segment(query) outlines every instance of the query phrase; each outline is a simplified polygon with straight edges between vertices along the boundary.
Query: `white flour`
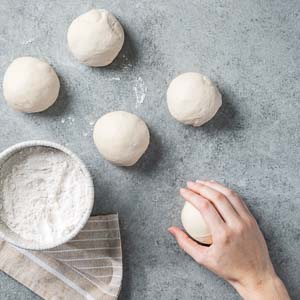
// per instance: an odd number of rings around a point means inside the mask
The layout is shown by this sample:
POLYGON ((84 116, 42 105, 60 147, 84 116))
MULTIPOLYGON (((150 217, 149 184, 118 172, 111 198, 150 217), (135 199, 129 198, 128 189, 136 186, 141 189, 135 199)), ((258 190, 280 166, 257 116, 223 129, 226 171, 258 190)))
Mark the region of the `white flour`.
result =
POLYGON ((50 243, 64 237, 74 230, 81 218, 82 211, 80 209, 85 203, 87 192, 87 187, 83 184, 85 181, 85 176, 76 161, 62 151, 53 148, 40 146, 42 147, 35 147, 27 148, 11 156, 2 166, 0 170, 0 219, 12 230, 24 239, 35 241, 39 243, 50 243))
POLYGON ((135 107, 138 108, 144 102, 146 95, 147 91, 147 87, 146 87, 144 82, 142 78, 140 77, 138 77, 135 81, 135 86, 134 84, 133 89, 135 93, 136 99, 136 103, 135 107))

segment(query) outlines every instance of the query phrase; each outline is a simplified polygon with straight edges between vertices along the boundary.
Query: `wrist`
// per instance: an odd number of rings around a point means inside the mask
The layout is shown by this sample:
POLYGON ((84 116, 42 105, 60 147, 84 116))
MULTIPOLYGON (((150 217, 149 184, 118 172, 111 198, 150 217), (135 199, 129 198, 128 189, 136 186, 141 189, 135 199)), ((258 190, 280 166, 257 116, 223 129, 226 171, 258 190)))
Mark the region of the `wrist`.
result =
POLYGON ((273 300, 277 299, 283 300, 290 299, 283 283, 279 277, 274 273, 272 273, 267 275, 260 278, 249 278, 246 282, 242 283, 240 282, 232 283, 233 286, 244 300, 273 300))

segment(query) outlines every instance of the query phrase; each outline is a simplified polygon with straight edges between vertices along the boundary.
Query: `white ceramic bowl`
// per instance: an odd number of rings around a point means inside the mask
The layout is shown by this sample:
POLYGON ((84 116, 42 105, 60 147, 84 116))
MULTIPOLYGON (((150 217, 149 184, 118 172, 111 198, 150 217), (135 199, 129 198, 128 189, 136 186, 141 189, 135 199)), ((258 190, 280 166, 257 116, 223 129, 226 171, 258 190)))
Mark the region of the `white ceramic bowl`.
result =
POLYGON ((35 141, 29 141, 20 143, 8 148, 0 154, 0 168, 5 161, 12 155, 26 148, 40 146, 48 147, 53 148, 59 150, 63 152, 73 159, 80 167, 86 179, 84 183, 87 189, 87 194, 86 198, 85 205, 82 209, 82 215, 76 227, 69 233, 65 236, 59 240, 54 240, 51 244, 47 243, 47 244, 38 243, 24 239, 14 232, 0 219, 0 238, 5 240, 19 247, 32 250, 43 250, 53 248, 60 245, 65 243, 75 237, 79 232, 85 225, 89 218, 91 214, 94 202, 94 189, 93 182, 91 176, 89 172, 82 161, 75 154, 65 147, 55 143, 47 141, 42 141, 39 140, 35 141))

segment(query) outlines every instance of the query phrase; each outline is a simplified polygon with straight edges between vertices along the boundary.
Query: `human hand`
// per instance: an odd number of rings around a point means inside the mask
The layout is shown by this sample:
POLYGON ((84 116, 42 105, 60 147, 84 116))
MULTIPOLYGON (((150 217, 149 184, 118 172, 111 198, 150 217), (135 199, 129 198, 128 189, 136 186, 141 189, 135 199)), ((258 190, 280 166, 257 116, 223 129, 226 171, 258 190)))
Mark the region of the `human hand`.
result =
POLYGON ((180 192, 183 198, 199 210, 210 229, 212 234, 213 244, 208 247, 197 243, 181 230, 176 227, 169 228, 169 232, 175 237, 180 247, 193 258, 197 262, 228 281, 240 294, 245 299, 262 299, 266 300, 283 299, 290 299, 284 285, 276 274, 270 259, 266 243, 262 233, 259 228, 255 219, 245 204, 236 193, 216 182, 212 181, 199 181, 195 182, 188 182, 187 189, 181 189, 180 192))

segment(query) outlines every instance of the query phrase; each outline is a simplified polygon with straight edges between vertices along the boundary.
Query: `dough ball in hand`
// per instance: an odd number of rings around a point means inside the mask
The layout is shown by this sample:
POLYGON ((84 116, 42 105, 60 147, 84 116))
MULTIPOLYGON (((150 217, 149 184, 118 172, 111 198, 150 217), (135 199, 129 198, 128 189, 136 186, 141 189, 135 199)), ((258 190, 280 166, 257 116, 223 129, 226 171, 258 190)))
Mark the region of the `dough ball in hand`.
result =
POLYGON ((150 136, 147 126, 143 120, 135 115, 124 111, 115 111, 106 114, 103 116, 96 122, 93 135, 95 143, 101 155, 107 160, 119 166, 130 166, 136 163, 146 150, 149 144, 150 136))
POLYGON ((122 26, 113 14, 103 9, 93 9, 88 12, 76 18, 69 27, 67 37, 69 47, 74 56, 82 63, 93 67, 97 67, 109 65, 113 61, 120 51, 124 42, 124 32, 122 26))
POLYGON ((201 243, 206 244, 212 244, 212 238, 211 233, 199 210, 196 209, 191 203, 187 202, 185 202, 185 204, 182 210, 181 215, 181 219, 183 226, 185 230, 192 238, 201 243))
POLYGON ((59 94, 60 84, 59 80, 53 68, 45 61, 32 57, 21 57, 14 60, 9 66, 4 76, 3 85, 3 89, 4 97, 9 105, 15 110, 28 113, 40 112, 45 110, 51 106, 56 100, 59 94))
POLYGON ((172 116, 180 122, 197 127, 202 125, 211 119, 215 115, 222 104, 222 97, 217 88, 210 79, 198 73, 192 72, 184 73, 175 78, 170 84, 167 91, 167 102, 169 110, 172 116))

